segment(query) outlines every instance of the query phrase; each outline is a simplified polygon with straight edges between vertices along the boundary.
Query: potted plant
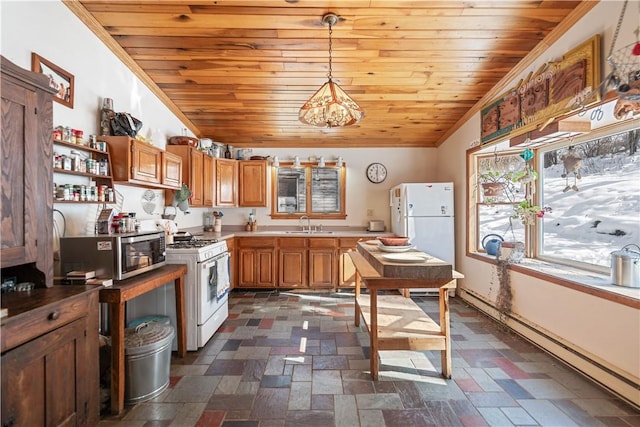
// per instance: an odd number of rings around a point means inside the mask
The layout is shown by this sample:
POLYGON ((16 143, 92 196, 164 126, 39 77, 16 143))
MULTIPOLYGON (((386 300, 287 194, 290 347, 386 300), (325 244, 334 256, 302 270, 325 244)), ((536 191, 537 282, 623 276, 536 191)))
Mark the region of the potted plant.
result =
POLYGON ((526 199, 519 203, 514 206, 514 212, 512 218, 518 219, 525 225, 533 225, 536 219, 544 217, 545 213, 552 212, 552 208, 547 206, 542 207, 534 205, 530 200, 526 199))
POLYGON ((493 169, 488 169, 479 174, 478 181, 482 190, 482 194, 485 201, 489 201, 504 197, 509 198, 509 193, 515 189, 515 185, 512 172, 504 172, 493 169))

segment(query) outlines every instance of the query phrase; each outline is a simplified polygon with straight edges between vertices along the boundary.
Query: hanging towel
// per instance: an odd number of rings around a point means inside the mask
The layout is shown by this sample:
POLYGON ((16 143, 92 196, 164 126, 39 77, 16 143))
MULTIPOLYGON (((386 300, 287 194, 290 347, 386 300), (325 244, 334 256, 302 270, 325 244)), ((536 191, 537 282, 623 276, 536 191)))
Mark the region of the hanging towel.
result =
POLYGON ((229 261, 229 256, 230 255, 226 254, 219 258, 216 263, 216 271, 218 279, 217 282, 217 289, 216 294, 217 300, 222 299, 229 290, 230 286, 229 261))

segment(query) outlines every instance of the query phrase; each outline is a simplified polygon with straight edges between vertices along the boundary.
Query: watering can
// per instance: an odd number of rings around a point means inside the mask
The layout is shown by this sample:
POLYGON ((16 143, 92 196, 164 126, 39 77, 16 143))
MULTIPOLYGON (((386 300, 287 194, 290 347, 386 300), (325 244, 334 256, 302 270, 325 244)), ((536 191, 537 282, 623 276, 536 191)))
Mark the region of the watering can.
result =
POLYGON ((495 234, 487 234, 482 240, 482 246, 485 250, 488 255, 497 255, 500 245, 504 240, 502 236, 495 234))

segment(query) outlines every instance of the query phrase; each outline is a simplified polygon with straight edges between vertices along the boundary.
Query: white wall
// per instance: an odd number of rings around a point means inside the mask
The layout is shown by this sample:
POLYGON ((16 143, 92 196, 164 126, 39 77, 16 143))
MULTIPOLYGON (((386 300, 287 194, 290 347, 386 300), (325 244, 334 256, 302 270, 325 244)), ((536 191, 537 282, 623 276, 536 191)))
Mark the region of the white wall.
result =
MULTIPOLYGON (((620 372, 628 373, 636 378, 640 377, 640 314, 638 310, 522 274, 511 272, 513 295, 513 312, 527 321, 583 350, 585 354, 598 359, 620 372)), ((465 171, 466 153, 472 143, 480 138, 480 116, 478 112, 438 148, 439 180, 453 180, 458 188, 456 200, 456 267, 466 276, 459 285, 495 302, 496 285, 490 286, 495 275, 493 265, 467 257, 465 253, 467 228, 465 171)), ((603 1, 592 9, 583 19, 537 60, 530 68, 506 87, 512 87, 530 71, 535 71, 545 62, 558 59, 566 52, 599 32, 603 37, 602 56, 607 57, 622 5, 622 1, 603 1)), ((636 40, 633 31, 638 24, 638 3, 630 1, 615 49, 625 46, 636 40)), ((609 73, 610 67, 607 63, 602 73, 603 78, 609 73)), ((636 393, 631 399, 640 401, 636 393)))
MULTIPOLYGON (((65 125, 84 130, 85 136, 98 133, 99 111, 103 97, 113 98, 116 111, 126 111, 143 121, 142 135, 152 134, 155 145, 165 148, 167 137, 181 134, 184 125, 120 61, 65 5, 58 1, 1 1, 1 22, 1 54, 21 67, 31 69, 31 52, 35 52, 74 75, 75 79, 75 104, 73 110, 54 102, 53 125, 65 125)), ((302 158, 323 155, 328 158, 343 157, 347 165, 347 220, 328 222, 324 225, 365 226, 368 219, 383 219, 389 225, 388 189, 400 182, 430 181, 435 179, 435 149, 406 148, 358 149, 265 149, 253 151, 253 155, 277 155, 282 159, 298 155, 302 158), (388 167, 389 177, 384 183, 376 185, 369 182, 365 175, 365 166, 374 161, 383 163, 388 167), (374 217, 366 217, 366 209, 373 209, 374 217)), ((55 208, 63 212, 67 220, 67 232, 74 233, 93 230, 92 224, 98 212, 98 205, 80 205, 56 204, 55 208)), ((154 191, 159 199, 154 215, 146 215, 142 209, 142 195, 146 189, 117 185, 115 189, 124 196, 122 211, 137 212, 139 218, 160 218, 164 205, 164 191, 154 191)), ((202 225, 204 208, 194 209, 188 215, 178 212, 177 220, 179 227, 192 227, 202 225)), ((240 225, 246 222, 249 209, 224 209, 224 223, 240 225)), ((257 219, 261 225, 276 224, 280 225, 297 224, 297 222, 271 221, 268 215, 270 210, 257 208, 257 219)), ((57 177, 53 178, 69 183, 70 177, 57 177)), ((220 141, 231 145, 234 141, 220 141)))

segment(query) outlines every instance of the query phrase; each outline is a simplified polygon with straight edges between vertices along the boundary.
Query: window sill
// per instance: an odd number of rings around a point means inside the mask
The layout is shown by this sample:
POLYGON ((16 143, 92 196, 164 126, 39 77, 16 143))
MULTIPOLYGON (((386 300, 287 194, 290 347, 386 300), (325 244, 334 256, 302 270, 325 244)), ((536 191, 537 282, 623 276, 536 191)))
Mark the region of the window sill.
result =
MULTIPOLYGON (((521 263, 512 265, 511 269, 516 272, 560 285, 571 289, 635 308, 640 310, 640 288, 625 287, 612 284, 609 276, 589 271, 536 259, 524 258, 521 263)), ((469 253, 470 257, 486 262, 495 263, 495 257, 476 253, 469 253)))

